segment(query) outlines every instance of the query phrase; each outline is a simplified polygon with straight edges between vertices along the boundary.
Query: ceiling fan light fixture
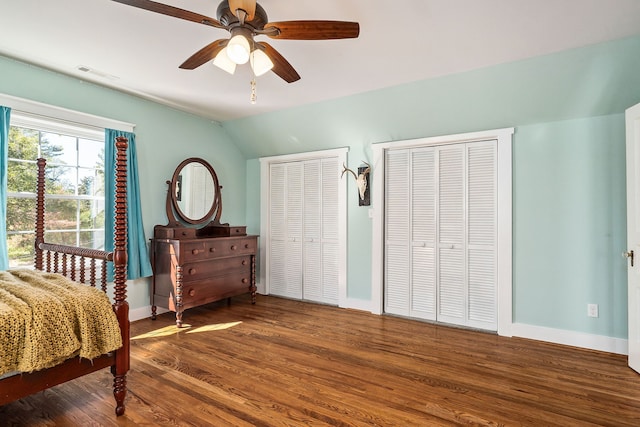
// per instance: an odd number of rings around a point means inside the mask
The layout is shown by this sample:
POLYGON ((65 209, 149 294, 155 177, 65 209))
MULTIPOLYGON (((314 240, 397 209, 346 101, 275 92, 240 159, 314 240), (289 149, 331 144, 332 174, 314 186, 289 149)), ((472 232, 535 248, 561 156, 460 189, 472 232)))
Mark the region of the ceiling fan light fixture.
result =
MULTIPOLYGON (((192 70, 212 60, 216 65, 232 74, 236 69, 231 65, 224 65, 222 58, 215 58, 222 48, 227 47, 224 52, 227 59, 237 65, 244 64, 250 60, 250 55, 255 46, 254 37, 260 35, 268 36, 273 39, 296 40, 329 40, 358 38, 360 33, 360 25, 356 22, 328 20, 305 20, 269 21, 266 11, 254 0, 221 0, 216 11, 217 19, 155 1, 145 0, 113 0, 113 1, 152 12, 190 21, 211 27, 227 30, 231 36, 229 40, 225 39, 216 40, 195 53, 179 66, 180 69, 192 70)), ((272 71, 289 84, 299 80, 300 76, 292 66, 283 56, 267 43, 261 42, 257 45, 269 58, 273 64, 272 71)), ((259 75, 266 67, 257 65, 261 60, 253 57, 252 67, 259 75)))
POLYGON ((253 72, 255 76, 260 76, 266 73, 271 70, 274 66, 273 62, 266 53, 259 49, 254 49, 250 56, 250 62, 253 72))
POLYGON ((250 51, 250 47, 249 42, 246 37, 240 34, 232 36, 226 48, 226 54, 230 60, 237 64, 244 64, 249 61, 250 51))
POLYGON ((235 71, 236 67, 236 63, 233 62, 228 56, 226 47, 220 51, 216 56, 213 61, 213 65, 217 66, 219 68, 233 75, 235 71))

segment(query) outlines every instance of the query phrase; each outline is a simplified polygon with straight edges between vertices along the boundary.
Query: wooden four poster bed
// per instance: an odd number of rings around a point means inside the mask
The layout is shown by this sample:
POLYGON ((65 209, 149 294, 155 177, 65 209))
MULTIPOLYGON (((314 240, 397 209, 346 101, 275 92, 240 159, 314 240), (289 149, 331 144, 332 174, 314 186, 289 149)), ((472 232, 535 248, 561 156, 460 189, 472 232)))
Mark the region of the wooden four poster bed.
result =
MULTIPOLYGON (((38 159, 37 191, 36 204, 35 270, 18 270, 0 273, 19 295, 25 288, 17 277, 41 276, 50 281, 40 286, 48 291, 50 287, 58 286, 57 281, 63 282, 67 293, 76 296, 80 294, 95 294, 105 302, 107 310, 98 315, 94 314, 94 304, 76 309, 75 301, 72 309, 84 319, 72 321, 71 335, 80 335, 70 339, 79 341, 81 348, 55 362, 49 361, 44 369, 15 369, 0 376, 0 406, 13 401, 109 366, 114 377, 113 391, 116 402, 115 412, 119 416, 125 412, 126 376, 129 369, 130 347, 129 342, 129 307, 126 298, 127 232, 127 198, 126 194, 127 174, 127 139, 119 136, 116 140, 116 183, 114 237, 114 248, 112 252, 47 243, 44 238, 45 186, 45 159, 38 159), (106 295, 107 287, 107 262, 112 262, 114 267, 114 291, 112 304, 106 295), (90 334, 97 334, 108 317, 112 318, 112 334, 110 340, 102 337, 94 338, 90 334), (100 343, 93 349, 93 357, 82 357, 92 352, 83 352, 87 340, 100 343), (114 349, 101 354, 96 352, 96 348, 107 348, 107 340, 114 349), (91 333, 87 332, 78 323, 85 324, 91 333)), ((7 335, 13 333, 14 342, 20 339, 23 348, 30 347, 37 336, 48 338, 56 344, 63 340, 63 334, 58 330, 42 334, 28 329, 17 334, 12 328, 12 323, 17 316, 8 312, 6 301, 13 302, 19 299, 0 288, 0 315, 4 315, 0 323, 0 333, 7 335)), ((0 347, 3 362, 18 350, 12 352, 9 345, 0 347)), ((57 310, 49 308, 44 318, 52 317, 57 310)), ((33 312, 33 319, 37 310, 32 306, 27 311, 33 312)), ((26 320, 21 323, 43 323, 26 320)), ((62 307, 72 307, 66 301, 62 307)), ((52 308, 55 301, 55 296, 51 301, 52 308)))

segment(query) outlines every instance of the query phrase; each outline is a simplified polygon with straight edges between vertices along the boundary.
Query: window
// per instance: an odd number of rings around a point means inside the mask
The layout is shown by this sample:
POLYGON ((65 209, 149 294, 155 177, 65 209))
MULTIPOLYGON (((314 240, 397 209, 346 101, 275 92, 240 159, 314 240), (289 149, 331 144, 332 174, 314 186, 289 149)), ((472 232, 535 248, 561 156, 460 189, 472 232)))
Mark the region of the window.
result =
POLYGON ((33 266, 35 231, 35 200, 37 167, 36 159, 43 156, 47 161, 45 183, 47 198, 45 226, 45 240, 50 243, 62 244, 104 250, 104 129, 67 123, 53 119, 48 119, 12 111, 8 150, 7 199, 7 231, 10 268, 33 266))

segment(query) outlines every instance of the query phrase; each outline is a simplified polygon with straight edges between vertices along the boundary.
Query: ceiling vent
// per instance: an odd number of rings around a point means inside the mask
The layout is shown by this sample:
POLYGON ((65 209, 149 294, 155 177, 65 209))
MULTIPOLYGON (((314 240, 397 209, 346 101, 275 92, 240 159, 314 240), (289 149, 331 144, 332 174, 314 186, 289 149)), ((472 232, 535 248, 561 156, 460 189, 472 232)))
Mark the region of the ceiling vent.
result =
POLYGON ((87 66, 82 65, 78 65, 76 68, 77 70, 82 72, 91 74, 105 79, 112 80, 112 81, 119 80, 119 77, 103 72, 93 69, 87 66))

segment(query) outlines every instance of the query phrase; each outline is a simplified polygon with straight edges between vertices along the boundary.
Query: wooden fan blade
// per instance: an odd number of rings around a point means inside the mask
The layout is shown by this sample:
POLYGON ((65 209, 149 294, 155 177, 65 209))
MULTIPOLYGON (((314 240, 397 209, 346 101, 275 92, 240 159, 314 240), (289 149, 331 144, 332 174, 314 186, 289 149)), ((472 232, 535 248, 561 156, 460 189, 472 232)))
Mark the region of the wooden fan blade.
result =
POLYGON ((182 69, 192 70, 215 58, 218 53, 228 44, 228 39, 221 39, 213 42, 201 49, 190 57, 182 64, 178 67, 182 69))
POLYGON ((219 21, 213 18, 168 5, 148 0, 113 0, 113 1, 150 11, 202 24, 220 28, 226 29, 226 26, 222 25, 219 21))
POLYGON ((265 52, 266 55, 270 58, 274 65, 272 71, 277 75, 287 82, 290 83, 294 82, 300 79, 300 76, 287 60, 271 46, 265 42, 257 42, 256 45, 265 52))
POLYGON ((247 14, 246 21, 250 21, 254 18, 256 7, 256 0, 228 0, 229 8, 233 14, 237 16, 236 9, 243 9, 247 14))
POLYGON ((359 35, 359 26, 358 22, 332 21, 300 20, 302 21, 291 21, 273 22, 267 23, 264 27, 265 31, 270 28, 275 28, 279 31, 272 33, 265 33, 270 37, 276 39, 311 40, 357 38, 359 35))

